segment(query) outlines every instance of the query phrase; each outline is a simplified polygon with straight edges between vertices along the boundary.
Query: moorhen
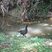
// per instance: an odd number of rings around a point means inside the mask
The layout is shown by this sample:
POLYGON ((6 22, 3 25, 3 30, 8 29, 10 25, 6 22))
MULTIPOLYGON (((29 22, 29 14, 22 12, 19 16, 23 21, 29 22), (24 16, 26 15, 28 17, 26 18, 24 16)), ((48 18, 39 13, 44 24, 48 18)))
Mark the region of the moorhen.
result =
POLYGON ((26 33, 27 35, 28 30, 27 29, 28 25, 26 25, 24 30, 17 31, 24 36, 26 33))

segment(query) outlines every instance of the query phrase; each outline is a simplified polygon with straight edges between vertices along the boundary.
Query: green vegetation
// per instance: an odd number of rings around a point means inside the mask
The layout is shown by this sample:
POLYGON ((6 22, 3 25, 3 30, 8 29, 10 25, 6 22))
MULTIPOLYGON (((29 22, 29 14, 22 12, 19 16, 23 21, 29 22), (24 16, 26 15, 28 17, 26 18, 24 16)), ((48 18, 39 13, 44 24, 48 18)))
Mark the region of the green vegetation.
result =
POLYGON ((35 18, 36 19, 36 17, 34 16, 43 17, 43 18, 45 17, 45 18, 47 18, 46 16, 47 16, 47 15, 50 9, 52 10, 52 7, 51 6, 52 6, 52 0, 38 0, 40 2, 36 5, 36 3, 37 1, 36 0, 33 0, 31 1, 31 6, 30 9, 28 7, 29 11, 28 11, 28 16, 29 18, 35 18), (36 6, 35 5, 36 5, 36 6))
POLYGON ((7 35, 7 36, 2 33, 0 33, 0 45, 4 45, 5 44, 6 46, 6 44, 10 47, 2 47, 0 46, 0 52, 24 52, 22 51, 27 52, 32 52, 30 51, 34 52, 33 51, 37 52, 35 51, 40 52, 52 52, 52 47, 44 46, 43 47, 43 42, 47 40, 44 38, 32 37, 27 37, 29 38, 22 36, 17 37, 17 35, 12 35, 14 36, 10 35, 7 35))

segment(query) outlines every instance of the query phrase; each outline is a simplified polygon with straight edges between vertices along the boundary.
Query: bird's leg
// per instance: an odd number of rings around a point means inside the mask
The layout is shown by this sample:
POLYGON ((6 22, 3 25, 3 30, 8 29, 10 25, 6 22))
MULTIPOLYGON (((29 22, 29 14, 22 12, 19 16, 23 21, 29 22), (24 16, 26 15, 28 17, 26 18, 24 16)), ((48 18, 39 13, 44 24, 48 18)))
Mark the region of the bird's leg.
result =
POLYGON ((24 34, 22 35, 25 37, 26 37, 24 34))
POLYGON ((25 35, 24 37, 26 37, 25 35))

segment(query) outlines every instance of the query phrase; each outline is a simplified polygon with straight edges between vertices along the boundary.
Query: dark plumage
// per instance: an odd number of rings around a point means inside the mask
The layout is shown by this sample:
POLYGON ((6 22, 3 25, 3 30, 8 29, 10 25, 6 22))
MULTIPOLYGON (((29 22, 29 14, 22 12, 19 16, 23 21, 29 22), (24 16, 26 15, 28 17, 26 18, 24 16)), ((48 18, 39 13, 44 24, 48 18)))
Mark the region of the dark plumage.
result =
POLYGON ((28 25, 26 25, 24 30, 23 30, 17 31, 24 36, 28 31, 27 29, 28 25))

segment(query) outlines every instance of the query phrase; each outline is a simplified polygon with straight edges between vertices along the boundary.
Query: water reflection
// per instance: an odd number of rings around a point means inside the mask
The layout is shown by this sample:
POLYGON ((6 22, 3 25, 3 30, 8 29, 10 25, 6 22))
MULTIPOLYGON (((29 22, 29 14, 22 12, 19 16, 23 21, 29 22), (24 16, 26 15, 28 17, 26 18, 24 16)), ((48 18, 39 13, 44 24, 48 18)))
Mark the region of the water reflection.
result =
MULTIPOLYGON (((41 24, 37 24, 29 25, 28 28, 28 33, 25 35, 28 37, 32 36, 36 36, 47 35, 51 35, 52 33, 52 25, 51 25, 47 23, 39 23, 41 24)), ((16 32, 10 32, 10 34, 14 34, 18 36, 22 36, 19 32, 15 31, 16 32)), ((18 28, 19 30, 24 29, 25 26, 21 25, 17 26, 20 28, 18 28)))
POLYGON ((43 23, 41 24, 37 24, 32 26, 32 24, 29 28, 28 26, 28 31, 27 36, 34 36, 39 35, 37 36, 41 35, 39 36, 43 35, 47 35, 47 36, 52 34, 52 26, 50 24, 44 23, 46 24, 43 23))
POLYGON ((38 25, 45 26, 49 26, 49 24, 45 23, 40 24, 38 25))

